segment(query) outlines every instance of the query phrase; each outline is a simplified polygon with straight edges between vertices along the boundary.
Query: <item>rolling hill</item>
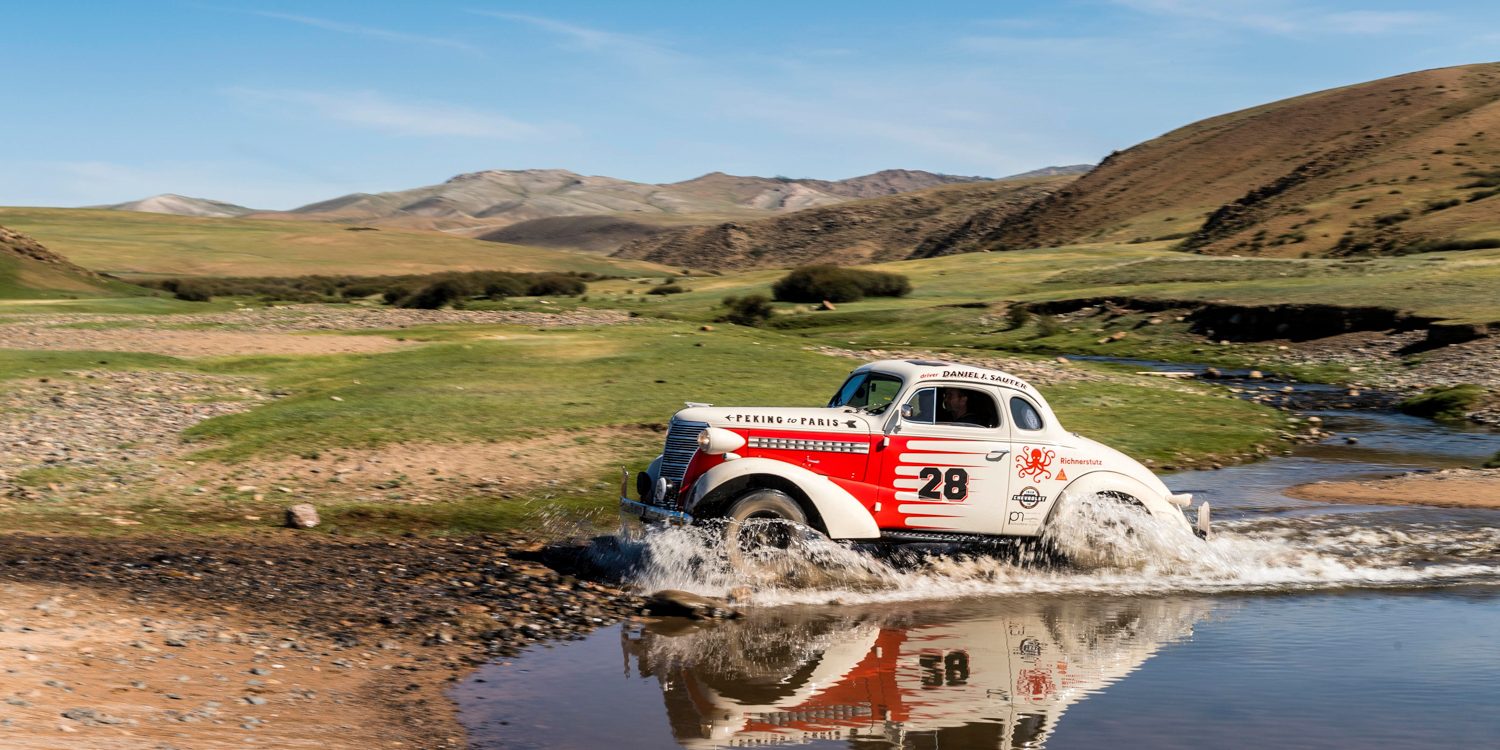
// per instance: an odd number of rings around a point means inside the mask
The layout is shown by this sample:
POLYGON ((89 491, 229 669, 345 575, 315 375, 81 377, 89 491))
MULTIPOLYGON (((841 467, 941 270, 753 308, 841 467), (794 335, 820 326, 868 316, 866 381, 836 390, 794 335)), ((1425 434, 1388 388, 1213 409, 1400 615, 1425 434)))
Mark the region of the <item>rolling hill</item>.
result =
POLYGON ((0 225, 0 299, 42 299, 78 296, 119 296, 131 294, 145 294, 145 290, 100 275, 73 264, 25 234, 0 225))
POLYGON ((819 242, 788 239, 816 230, 842 207, 820 208, 759 222, 730 222, 708 229, 684 229, 635 240, 618 251, 621 257, 647 258, 673 265, 705 264, 709 267, 773 266, 805 261, 851 262, 898 257, 922 258, 985 250, 1009 250, 1083 243, 1176 242, 1181 249, 1216 255, 1300 257, 1388 255, 1500 246, 1500 62, 1418 72, 1309 94, 1203 120, 1113 154, 1070 184, 1018 194, 1000 192, 992 206, 974 198, 986 192, 931 192, 926 201, 956 200, 955 206, 921 209, 944 218, 914 226, 907 221, 910 205, 899 201, 861 205, 860 236, 853 242, 840 229, 819 242), (1027 196, 1036 199, 1028 205, 1016 205, 1027 196))
POLYGON ((94 207, 103 209, 177 215, 184 216, 217 217, 221 218, 242 216, 258 212, 257 210, 219 201, 178 195, 168 193, 130 202, 94 207))
POLYGON ((563 216, 590 216, 607 215, 652 218, 687 216, 717 218, 747 217, 827 205, 854 199, 956 183, 982 181, 987 178, 942 175, 921 171, 891 170, 840 181, 735 176, 717 172, 677 183, 648 184, 601 176, 587 176, 556 169, 491 170, 458 175, 441 184, 394 192, 350 194, 268 216, 429 229, 466 230, 475 235, 525 221, 563 216))
POLYGON ((1114 154, 1073 184, 999 224, 964 226, 933 236, 923 243, 923 255, 939 255, 978 249, 1013 249, 1066 243, 1182 239, 1185 248, 1211 254, 1302 256, 1402 253, 1500 237, 1500 64, 1491 63, 1423 71, 1305 95, 1200 121, 1114 154))
POLYGON ((178 276, 292 276, 313 274, 362 275, 428 273, 453 270, 574 271, 616 275, 656 275, 662 270, 653 264, 562 251, 489 242, 435 233, 351 227, 322 222, 186 217, 159 214, 81 209, 0 208, 0 224, 23 231, 85 268, 125 277, 178 276))
POLYGON ((922 240, 983 218, 996 223, 1062 188, 1075 178, 1064 176, 953 185, 811 209, 769 218, 687 227, 657 233, 628 243, 615 252, 616 257, 648 260, 668 265, 713 269, 738 269, 818 263, 858 264, 911 258, 922 240))

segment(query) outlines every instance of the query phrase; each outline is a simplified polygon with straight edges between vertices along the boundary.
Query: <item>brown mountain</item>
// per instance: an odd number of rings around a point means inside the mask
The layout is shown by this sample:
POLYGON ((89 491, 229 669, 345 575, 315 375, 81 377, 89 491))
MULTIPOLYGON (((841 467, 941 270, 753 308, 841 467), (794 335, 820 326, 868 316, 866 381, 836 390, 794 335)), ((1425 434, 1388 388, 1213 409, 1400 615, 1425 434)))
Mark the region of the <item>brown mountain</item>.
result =
POLYGON ((1054 245, 1082 241, 1119 241, 1181 237, 1189 249, 1219 254, 1310 255, 1400 252, 1438 247, 1454 241, 1500 238, 1500 64, 1493 63, 1424 71, 1300 96, 1200 121, 1114 154, 1078 181, 1001 222, 972 222, 932 235, 922 243, 919 255, 1054 245))
POLYGON ((632 241, 613 253, 618 257, 645 259, 670 265, 714 269, 737 269, 822 262, 852 264, 908 258, 925 238, 953 231, 981 214, 996 223, 1071 182, 1070 176, 952 185, 804 210, 776 217, 680 228, 632 241))
POLYGON ((477 235, 521 222, 564 216, 626 216, 649 222, 683 216, 722 218, 753 217, 839 203, 858 198, 895 193, 953 183, 981 181, 987 178, 951 176, 919 171, 893 170, 837 181, 737 176, 716 172, 677 183, 647 184, 607 177, 580 175, 566 170, 540 169, 532 170, 492 170, 459 175, 437 185, 379 194, 354 193, 279 213, 288 217, 454 230, 477 235))

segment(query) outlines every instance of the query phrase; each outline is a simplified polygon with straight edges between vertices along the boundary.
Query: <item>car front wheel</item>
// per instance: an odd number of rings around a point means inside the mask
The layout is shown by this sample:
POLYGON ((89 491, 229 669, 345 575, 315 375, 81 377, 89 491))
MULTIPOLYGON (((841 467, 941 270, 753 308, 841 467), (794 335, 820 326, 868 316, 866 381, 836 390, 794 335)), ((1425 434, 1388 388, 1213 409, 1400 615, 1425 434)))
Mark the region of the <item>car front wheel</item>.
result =
POLYGON ((810 531, 805 511, 793 498, 781 491, 772 489, 758 489, 745 493, 731 505, 725 514, 725 545, 731 564, 740 569, 763 562, 771 562, 786 552, 798 538, 805 537, 810 531))

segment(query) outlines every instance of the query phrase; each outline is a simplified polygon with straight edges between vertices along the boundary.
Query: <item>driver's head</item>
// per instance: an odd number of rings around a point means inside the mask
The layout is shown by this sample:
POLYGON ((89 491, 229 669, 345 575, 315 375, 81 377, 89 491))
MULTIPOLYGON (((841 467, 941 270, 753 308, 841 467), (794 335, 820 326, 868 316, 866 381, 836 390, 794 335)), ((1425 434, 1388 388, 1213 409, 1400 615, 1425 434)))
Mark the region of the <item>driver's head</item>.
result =
POLYGON ((950 413, 960 415, 969 413, 967 407, 969 399, 967 393, 959 389, 950 388, 944 390, 943 401, 944 408, 950 413))

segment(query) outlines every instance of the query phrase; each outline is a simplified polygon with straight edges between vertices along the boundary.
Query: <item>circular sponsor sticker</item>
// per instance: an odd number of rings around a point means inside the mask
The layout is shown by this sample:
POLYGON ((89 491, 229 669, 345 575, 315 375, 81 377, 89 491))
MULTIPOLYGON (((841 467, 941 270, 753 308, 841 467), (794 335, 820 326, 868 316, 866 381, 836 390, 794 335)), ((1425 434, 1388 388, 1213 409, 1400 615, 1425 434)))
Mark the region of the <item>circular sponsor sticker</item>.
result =
POLYGON ((1016 501, 1025 509, 1032 509, 1045 499, 1043 495, 1034 487, 1028 486, 1011 498, 1016 501))

